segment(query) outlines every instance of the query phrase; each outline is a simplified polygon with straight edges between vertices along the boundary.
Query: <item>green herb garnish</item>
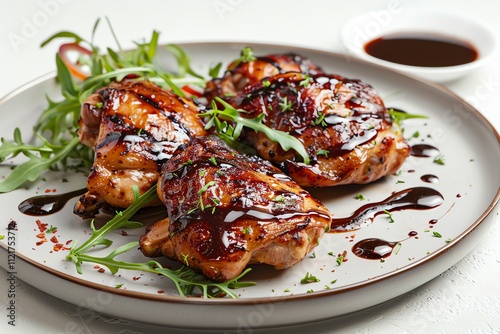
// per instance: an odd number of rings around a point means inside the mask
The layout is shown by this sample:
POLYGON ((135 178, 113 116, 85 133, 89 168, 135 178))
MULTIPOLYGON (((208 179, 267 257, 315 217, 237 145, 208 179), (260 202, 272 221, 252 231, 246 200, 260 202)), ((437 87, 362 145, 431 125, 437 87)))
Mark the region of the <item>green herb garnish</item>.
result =
POLYGON ((282 112, 291 111, 292 109, 292 102, 287 100, 287 99, 286 95, 279 104, 282 110, 282 112))
POLYGON ((316 154, 318 156, 322 155, 327 158, 328 158, 329 152, 328 150, 321 149, 317 151, 316 154))
POLYGON ((105 237, 111 232, 124 227, 135 228, 142 226, 141 223, 129 221, 134 214, 147 203, 157 198, 156 189, 156 185, 140 196, 137 187, 133 187, 135 200, 128 208, 121 212, 99 229, 96 229, 91 222, 92 236, 78 248, 76 241, 65 259, 74 261, 78 273, 82 274, 82 262, 88 262, 95 263, 107 267, 112 274, 116 274, 120 269, 127 270, 135 270, 149 272, 162 275, 170 279, 175 285, 179 293, 182 297, 194 294, 196 289, 200 290, 203 298, 229 296, 237 299, 237 295, 230 290, 256 285, 252 282, 239 282, 237 281, 252 269, 247 269, 235 278, 223 283, 212 282, 202 275, 197 273, 190 268, 184 266, 176 270, 165 268, 157 261, 151 260, 145 263, 136 263, 115 260, 116 257, 129 251, 137 248, 139 242, 132 242, 119 247, 110 252, 107 256, 102 257, 98 257, 87 254, 87 251, 94 247, 99 246, 109 247, 113 242, 105 237))
POLYGON ((390 116, 393 123, 400 125, 402 121, 406 120, 407 119, 419 118, 424 119, 428 118, 427 116, 415 114, 412 114, 401 111, 399 111, 393 108, 390 108, 387 110, 390 116))
POLYGON ((309 164, 310 160, 308 154, 303 145, 298 139, 285 132, 270 128, 262 122, 265 115, 261 114, 254 118, 246 118, 239 115, 245 111, 236 109, 220 98, 216 96, 215 100, 224 106, 224 110, 219 110, 215 101, 212 102, 212 109, 205 112, 199 115, 201 117, 210 117, 205 127, 207 129, 214 127, 220 137, 231 146, 237 146, 237 141, 244 126, 258 132, 262 132, 271 140, 278 143, 286 151, 293 148, 302 158, 305 164, 309 164), (230 121, 235 123, 234 127, 226 122, 230 121))
POLYGON ((438 156, 434 158, 433 162, 440 165, 445 165, 445 162, 444 155, 438 155, 438 156))
MULTIPOLYGON (((178 64, 177 74, 173 74, 160 69, 155 62, 159 33, 154 31, 149 42, 136 43, 137 48, 128 52, 123 52, 117 40, 118 52, 107 47, 107 53, 103 53, 92 42, 100 20, 96 20, 90 41, 74 33, 63 31, 55 34, 42 43, 42 47, 56 39, 62 38, 71 40, 84 50, 89 52, 85 60, 90 74, 86 79, 78 81, 73 78, 68 66, 63 60, 59 52, 55 57, 57 72, 57 80, 61 87, 61 93, 64 99, 57 102, 47 97, 48 105, 37 121, 33 129, 35 141, 27 143, 23 140, 19 129, 15 128, 12 142, 1 137, 0 156, 0 163, 23 154, 28 160, 16 166, 6 178, 0 181, 0 193, 10 192, 18 188, 26 182, 32 182, 40 178, 46 170, 66 170, 70 168, 84 172, 88 171, 93 161, 93 152, 91 148, 80 143, 77 133, 82 102, 96 90, 107 85, 112 81, 120 81, 128 75, 132 75, 138 79, 149 80, 182 96, 184 95, 177 85, 195 84, 203 87, 205 83, 204 79, 193 71, 190 65, 190 59, 182 48, 173 44, 167 45, 166 49, 174 55, 178 64)), ((114 32, 109 24, 113 37, 114 32)))
POLYGON ((394 223, 394 221, 393 216, 391 212, 387 210, 384 210, 384 214, 385 212, 388 216, 389 220, 390 223, 394 223))
POLYGON ((308 272, 307 272, 304 278, 301 279, 301 284, 306 284, 318 282, 321 280, 317 278, 318 277, 312 275, 308 272))
POLYGON ((46 231, 46 233, 53 233, 57 232, 57 227, 51 225, 50 228, 49 227, 46 231))
POLYGON ((365 200, 364 196, 360 193, 359 193, 355 195, 355 199, 363 201, 361 200, 365 200))
POLYGON ((240 58, 236 61, 238 62, 247 63, 245 62, 255 61, 256 59, 256 57, 254 56, 252 48, 248 47, 244 47, 241 51, 240 54, 240 58))

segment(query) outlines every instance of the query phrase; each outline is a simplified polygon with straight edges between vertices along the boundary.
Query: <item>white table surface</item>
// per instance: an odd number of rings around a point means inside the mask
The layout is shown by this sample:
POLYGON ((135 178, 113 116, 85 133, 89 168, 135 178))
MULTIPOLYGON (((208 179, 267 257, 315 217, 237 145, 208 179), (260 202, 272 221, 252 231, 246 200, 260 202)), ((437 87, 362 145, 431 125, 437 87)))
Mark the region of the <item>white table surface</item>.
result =
MULTIPOLYGON (((57 42, 41 50, 38 45, 47 37, 60 30, 69 30, 88 37, 97 16, 108 16, 124 48, 132 47, 132 41, 149 37, 153 28, 162 31, 161 42, 224 41, 267 42, 309 47, 341 52, 339 33, 342 24, 352 16, 371 9, 385 9, 395 5, 403 10, 418 7, 453 10, 482 20, 500 33, 500 2, 496 0, 409 0, 374 1, 370 0, 337 1, 265 0, 110 1, 45 0, 15 1, 0 0, 0 97, 34 79, 55 69, 54 58, 57 42)), ((499 218, 487 237, 466 257, 448 270, 426 284, 396 299, 379 306, 340 318, 318 323, 265 331, 251 330, 244 332, 296 333, 500 333, 500 229, 499 218)), ((44 293, 21 281, 17 280, 17 327, 8 326, 6 315, 7 289, 6 270, 0 269, 0 333, 190 333, 195 331, 162 328, 103 317, 98 315, 92 318, 79 317, 76 307, 44 293)), ((460 80, 446 85, 452 90, 475 106, 496 128, 500 130, 500 55, 484 68, 460 80)), ((96 44, 108 45, 111 41, 109 34, 100 33, 96 44)))

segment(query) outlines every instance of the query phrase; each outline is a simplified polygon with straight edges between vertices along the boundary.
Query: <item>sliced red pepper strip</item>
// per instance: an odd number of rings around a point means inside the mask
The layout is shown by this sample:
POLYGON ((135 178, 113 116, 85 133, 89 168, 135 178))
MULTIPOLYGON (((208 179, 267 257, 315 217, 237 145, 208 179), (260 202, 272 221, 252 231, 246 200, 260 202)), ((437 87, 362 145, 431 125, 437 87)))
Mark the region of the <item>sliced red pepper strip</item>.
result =
POLYGON ((195 89, 192 86, 186 85, 182 87, 181 90, 191 95, 192 96, 198 97, 198 98, 203 96, 203 94, 202 92, 195 89))
POLYGON ((84 80, 90 75, 83 70, 80 64, 72 62, 68 57, 68 52, 76 52, 82 55, 91 56, 93 52, 81 46, 77 43, 67 43, 63 44, 59 47, 59 54, 62 60, 68 68, 68 69, 73 76, 79 79, 84 80))

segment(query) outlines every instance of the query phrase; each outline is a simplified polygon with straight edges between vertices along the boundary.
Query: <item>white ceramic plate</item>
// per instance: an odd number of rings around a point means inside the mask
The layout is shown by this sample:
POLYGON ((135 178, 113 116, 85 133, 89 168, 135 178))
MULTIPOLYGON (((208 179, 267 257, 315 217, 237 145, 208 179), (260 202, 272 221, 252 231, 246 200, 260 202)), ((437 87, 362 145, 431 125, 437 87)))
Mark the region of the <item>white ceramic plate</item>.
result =
MULTIPOLYGON (((0 195, 2 233, 0 264, 9 271, 16 272, 19 278, 50 294, 81 307, 81 316, 88 316, 97 312, 120 318, 174 327, 250 329, 260 327, 291 325, 335 317, 369 307, 403 294, 437 276, 466 255, 481 239, 496 217, 500 180, 500 153, 499 136, 492 127, 476 110, 442 87, 419 81, 368 63, 346 59, 341 55, 311 50, 261 45, 252 45, 257 55, 293 51, 309 57, 327 71, 362 79, 377 88, 388 105, 416 114, 426 115, 429 119, 407 121, 404 133, 409 137, 418 131, 419 137, 410 139, 411 145, 424 143, 435 146, 444 157, 445 165, 434 164, 433 158, 409 157, 398 175, 391 175, 373 184, 314 190, 310 191, 328 206, 337 218, 348 216, 362 205, 384 200, 394 192, 417 187, 427 187, 438 191, 444 198, 442 205, 430 210, 405 210, 393 212, 394 223, 384 214, 377 216, 371 224, 353 232, 325 235, 315 252, 291 269, 279 271, 257 264, 244 279, 257 282, 256 286, 238 290, 239 299, 220 299, 180 298, 172 284, 166 279, 142 273, 122 271, 113 276, 107 270, 102 273, 91 264, 83 266, 84 275, 76 274, 74 264, 65 260, 67 250, 53 251, 54 243, 49 240, 39 246, 37 220, 57 227, 56 237, 61 244, 76 240, 80 243, 89 237, 89 222, 72 215, 73 198, 58 214, 42 217, 27 216, 17 210, 18 204, 29 197, 42 194, 59 194, 85 187, 85 177, 79 174, 47 172, 42 180, 14 192, 0 195), (401 242, 385 260, 369 260, 358 257, 352 252, 353 245, 366 238, 378 238, 393 242, 401 242), (6 225, 12 220, 17 222, 15 250, 17 257, 9 268, 6 225), (301 284, 301 280, 308 272, 321 280, 317 283, 301 284), (440 178, 438 183, 425 183, 420 177, 430 173, 440 178), (337 255, 345 252, 347 261, 337 265, 337 255), (354 199, 360 192, 366 200, 354 199), (415 237, 407 237, 411 231, 418 232, 415 237)), ((26 136, 46 103, 44 95, 58 96, 58 89, 52 74, 22 88, 1 101, 0 114, 3 119, 0 126, 1 135, 10 139, 14 127, 19 127, 26 136)), ((207 73, 208 67, 220 61, 227 62, 238 57, 242 44, 185 44, 197 72, 207 73)), ((143 230, 129 230, 125 236, 118 232, 111 236, 117 246, 137 239, 143 230)), ((125 256, 124 260, 141 261, 147 260, 138 251, 125 256)), ((11 162, 0 166, 0 175, 8 174, 11 162)))

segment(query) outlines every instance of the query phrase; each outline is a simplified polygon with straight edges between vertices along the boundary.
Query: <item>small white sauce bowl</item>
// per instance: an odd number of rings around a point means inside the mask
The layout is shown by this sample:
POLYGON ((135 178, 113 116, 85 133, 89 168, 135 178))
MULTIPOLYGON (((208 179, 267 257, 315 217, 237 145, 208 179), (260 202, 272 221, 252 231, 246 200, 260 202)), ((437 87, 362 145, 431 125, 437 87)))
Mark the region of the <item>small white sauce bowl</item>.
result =
POLYGON ((398 8, 387 9, 365 13, 348 20, 341 30, 341 39, 347 56, 354 56, 389 68, 432 81, 443 83, 458 79, 483 66, 495 55, 497 43, 497 37, 493 31, 482 23, 462 15, 445 12, 398 8), (468 42, 478 51, 478 58, 472 62, 460 65, 441 67, 426 67, 405 65, 387 61, 369 55, 364 48, 365 44, 380 37, 401 33, 416 33, 442 35, 468 42))

